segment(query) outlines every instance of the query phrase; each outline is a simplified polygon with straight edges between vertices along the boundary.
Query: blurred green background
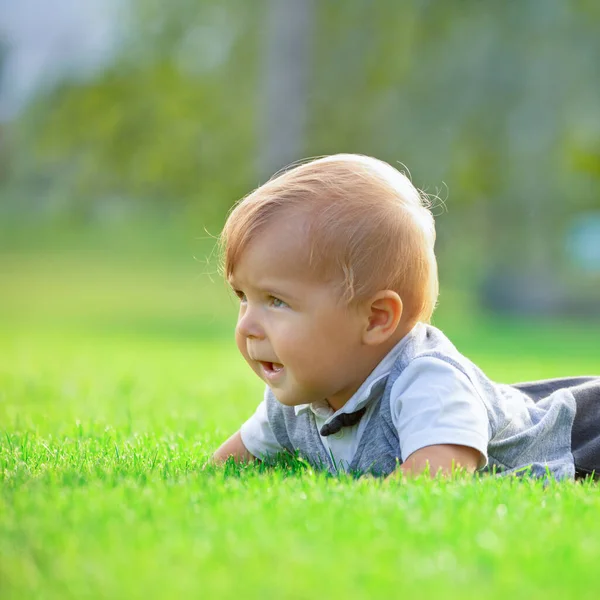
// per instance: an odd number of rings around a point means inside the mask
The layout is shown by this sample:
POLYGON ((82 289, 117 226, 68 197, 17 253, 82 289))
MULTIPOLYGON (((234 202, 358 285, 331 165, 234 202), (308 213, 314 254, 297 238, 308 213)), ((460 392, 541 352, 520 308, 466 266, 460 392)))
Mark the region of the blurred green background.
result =
POLYGON ((30 331, 77 331, 193 340, 230 339, 236 308, 218 277, 214 241, 232 204, 283 166, 299 158, 339 152, 372 154, 410 172, 415 185, 434 196, 442 293, 435 323, 471 346, 501 355, 537 336, 530 355, 562 349, 574 361, 568 371, 577 371, 578 356, 590 356, 600 316, 600 5, 595 0, 454 1, 276 0, 174 0, 168 4, 154 0, 96 0, 84 3, 0 0, 0 324, 15 340, 30 331))
POLYGON ((259 471, 202 471, 207 458, 255 409, 264 387, 239 356, 233 337, 237 303, 219 277, 215 241, 231 205, 283 166, 304 157, 340 152, 370 153, 410 172, 415 185, 434 196, 442 295, 433 321, 494 380, 508 382, 600 372, 600 3, 596 0, 375 0, 51 0, 0 0, 0 598, 310 597, 317 589, 346 597, 437 596, 524 597, 542 589, 547 598, 590 596, 599 552, 595 489, 565 486, 556 490, 504 480, 415 484, 386 490, 373 481, 327 480, 309 474, 286 477, 259 471))

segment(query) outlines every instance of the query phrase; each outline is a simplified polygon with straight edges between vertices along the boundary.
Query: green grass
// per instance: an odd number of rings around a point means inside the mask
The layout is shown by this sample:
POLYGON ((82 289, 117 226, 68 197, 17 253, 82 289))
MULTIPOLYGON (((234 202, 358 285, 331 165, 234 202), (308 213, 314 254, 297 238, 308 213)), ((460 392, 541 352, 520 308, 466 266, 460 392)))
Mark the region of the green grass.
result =
MULTIPOLYGON (((211 283, 200 263, 106 262, 92 257, 4 254, 0 261, 0 598, 307 598, 311 597, 502 598, 596 598, 600 545, 600 497, 596 484, 563 483, 546 486, 537 481, 493 478, 395 482, 326 477, 294 462, 273 468, 247 466, 218 469, 205 464, 210 452, 249 416, 261 397, 262 386, 237 355, 232 337, 235 307, 219 282, 211 283)), ((444 291, 436 322, 491 376, 503 382, 600 371, 599 323, 508 321, 465 312, 462 296, 444 291)))

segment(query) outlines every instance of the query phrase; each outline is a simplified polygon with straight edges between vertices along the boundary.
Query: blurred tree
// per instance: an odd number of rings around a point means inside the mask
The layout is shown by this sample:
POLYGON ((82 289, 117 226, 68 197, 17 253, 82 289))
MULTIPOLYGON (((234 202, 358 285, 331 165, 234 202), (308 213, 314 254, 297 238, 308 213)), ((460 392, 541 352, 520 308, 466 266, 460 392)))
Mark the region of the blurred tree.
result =
MULTIPOLYGON (((0 125, 0 184, 5 180, 7 175, 8 153, 8 147, 6 137, 5 128, 1 122, 0 125)), ((0 82, 2 82, 4 78, 4 74, 6 54, 6 43, 0 38, 0 82)))
POLYGON ((198 206, 209 220, 216 218, 245 188, 252 176, 253 166, 248 157, 253 155, 256 102, 256 32, 258 14, 254 7, 236 2, 176 0, 166 11, 163 4, 152 0, 135 0, 128 30, 132 33, 118 63, 86 85, 64 84, 37 100, 20 123, 21 133, 32 152, 32 164, 36 170, 57 175, 60 191, 72 199, 70 211, 83 217, 93 214, 109 198, 139 199, 162 206, 168 211, 180 211, 198 206))
POLYGON ((259 138, 259 150, 260 162, 257 166, 262 179, 266 179, 275 172, 302 156, 305 144, 308 89, 308 75, 310 67, 310 52, 314 15, 313 0, 269 0, 266 7, 266 40, 264 44, 264 91, 259 118, 261 125, 261 134, 259 138))
POLYGON ((311 114, 310 155, 344 150, 377 154, 390 162, 410 165, 416 183, 435 193, 444 184, 449 188, 448 214, 439 220, 441 273, 453 272, 454 278, 474 279, 474 269, 484 274, 497 296, 498 287, 514 286, 514 296, 521 296, 530 309, 540 305, 538 296, 547 297, 550 307, 562 303, 559 282, 565 275, 564 229, 571 213, 598 205, 598 178, 592 188, 594 153, 600 139, 600 79, 597 74, 600 55, 600 16, 589 4, 556 0, 513 4, 470 1, 458 3, 404 2, 401 11, 395 2, 384 0, 373 5, 358 1, 320 4, 311 114), (525 299, 530 288, 537 287, 535 298, 525 299))

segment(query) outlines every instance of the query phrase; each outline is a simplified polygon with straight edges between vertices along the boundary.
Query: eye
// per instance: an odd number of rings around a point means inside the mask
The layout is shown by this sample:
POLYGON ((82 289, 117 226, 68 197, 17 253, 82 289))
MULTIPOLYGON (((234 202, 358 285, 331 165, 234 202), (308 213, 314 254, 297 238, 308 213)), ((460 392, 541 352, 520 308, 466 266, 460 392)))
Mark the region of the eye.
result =
POLYGON ((242 291, 233 289, 233 291, 240 301, 240 302, 245 303, 246 301, 246 296, 242 291))
POLYGON ((270 298, 270 302, 273 307, 277 308, 288 307, 288 305, 283 301, 276 297, 271 296, 270 298))

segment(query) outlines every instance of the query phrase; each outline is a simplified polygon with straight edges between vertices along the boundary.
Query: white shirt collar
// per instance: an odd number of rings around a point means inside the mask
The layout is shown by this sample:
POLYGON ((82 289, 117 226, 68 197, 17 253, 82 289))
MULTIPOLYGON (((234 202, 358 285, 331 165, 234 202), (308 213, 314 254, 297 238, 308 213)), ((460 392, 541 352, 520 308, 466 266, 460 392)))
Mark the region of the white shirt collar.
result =
POLYGON ((380 362, 371 373, 355 393, 338 411, 334 411, 329 405, 325 399, 311 403, 296 405, 294 408, 296 416, 309 409, 318 417, 325 419, 327 423, 336 415, 342 413, 354 412, 367 404, 382 391, 388 376, 391 371, 392 367, 402 352, 408 340, 412 338, 416 329, 421 324, 417 324, 414 328, 397 343, 380 362))

